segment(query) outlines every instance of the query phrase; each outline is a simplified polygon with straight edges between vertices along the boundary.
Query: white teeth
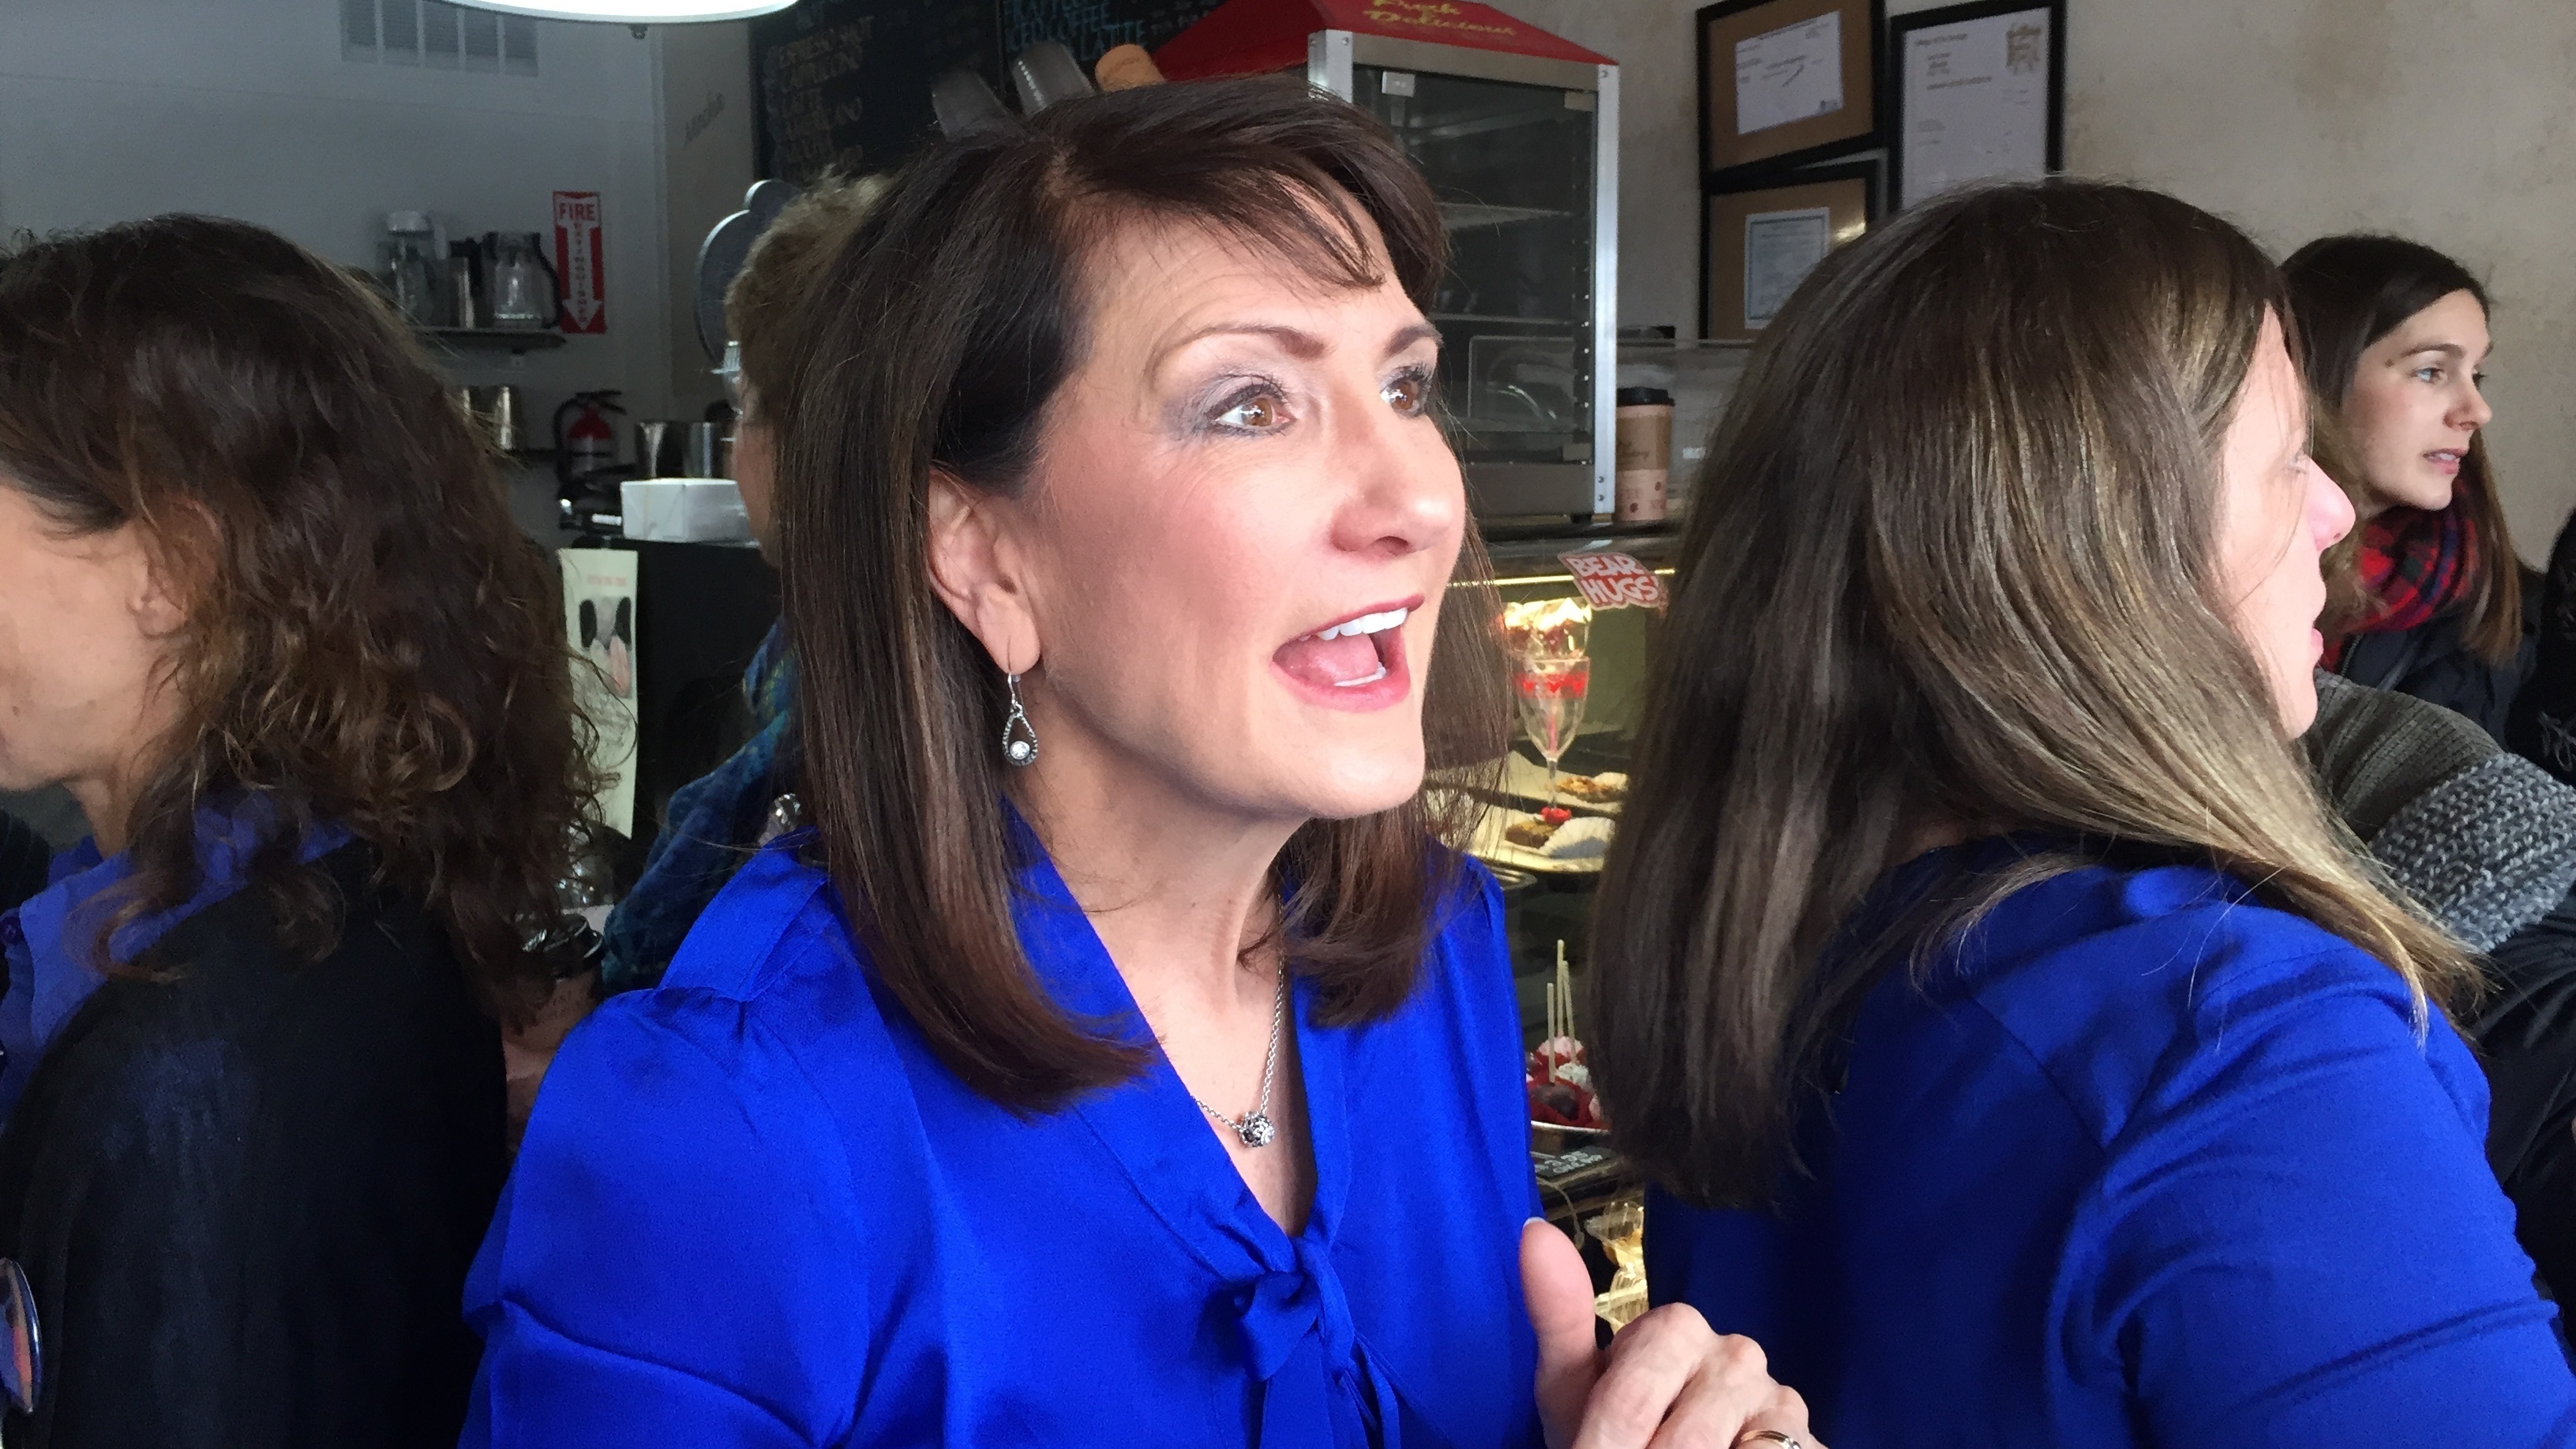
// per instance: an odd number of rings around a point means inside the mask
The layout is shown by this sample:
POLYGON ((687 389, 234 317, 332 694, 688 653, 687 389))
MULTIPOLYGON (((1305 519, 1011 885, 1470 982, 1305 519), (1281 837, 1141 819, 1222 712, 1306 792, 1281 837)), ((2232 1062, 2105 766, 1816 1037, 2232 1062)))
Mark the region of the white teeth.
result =
POLYGON ((1409 609, 1401 608, 1364 615, 1309 636, 1323 642, 1343 637, 1353 637, 1380 632, 1402 625, 1409 616, 1409 609))
POLYGON ((1385 678, 1389 671, 1382 663, 1374 674, 1360 678, 1335 681, 1334 687, 1346 688, 1369 685, 1385 678))

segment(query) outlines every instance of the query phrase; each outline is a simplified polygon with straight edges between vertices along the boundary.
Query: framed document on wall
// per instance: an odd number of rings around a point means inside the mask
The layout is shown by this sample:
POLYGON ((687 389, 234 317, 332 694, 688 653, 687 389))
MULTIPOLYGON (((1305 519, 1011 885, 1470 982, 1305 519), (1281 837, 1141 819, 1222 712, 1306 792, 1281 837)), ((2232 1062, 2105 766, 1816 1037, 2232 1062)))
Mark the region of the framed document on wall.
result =
POLYGON ((1873 160, 1799 170, 1735 188, 1711 188, 1703 204, 1701 337, 1714 341, 1751 341, 1759 335, 1826 252, 1863 234, 1876 215, 1878 164, 1873 160))
POLYGON ((1885 29, 1884 0, 1720 0, 1697 11, 1701 170, 1709 181, 1734 181, 1882 144, 1878 87, 1879 40, 1885 29))
POLYGON ((2065 0, 1982 0, 1899 17, 1891 35, 1890 205, 1895 210, 1963 184, 1984 180, 2027 179, 2063 169, 2065 0))

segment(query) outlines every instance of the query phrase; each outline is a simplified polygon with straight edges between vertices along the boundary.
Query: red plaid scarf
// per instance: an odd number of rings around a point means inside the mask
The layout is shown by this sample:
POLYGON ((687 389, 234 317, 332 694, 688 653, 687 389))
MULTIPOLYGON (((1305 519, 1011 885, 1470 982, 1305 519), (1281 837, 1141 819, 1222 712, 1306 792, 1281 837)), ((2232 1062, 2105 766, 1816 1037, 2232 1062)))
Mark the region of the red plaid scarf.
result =
POLYGON ((2356 562, 2363 587, 2379 605, 2372 616, 2329 644, 2327 663, 2337 665, 2352 634, 2402 632, 2429 622, 2454 606, 2474 576, 2477 554, 2475 534, 2462 510, 2456 507, 2431 512, 2408 508, 2389 508, 2365 524, 2356 562))

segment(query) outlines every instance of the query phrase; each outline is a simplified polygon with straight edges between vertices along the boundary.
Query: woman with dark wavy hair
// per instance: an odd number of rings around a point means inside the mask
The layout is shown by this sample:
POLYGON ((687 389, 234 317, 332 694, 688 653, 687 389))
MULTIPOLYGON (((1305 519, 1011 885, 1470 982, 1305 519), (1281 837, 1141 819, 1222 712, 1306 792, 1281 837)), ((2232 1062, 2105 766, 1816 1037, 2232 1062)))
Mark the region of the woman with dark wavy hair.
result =
POLYGON ((52 884, 0 923, 9 979, 0 1001, 0 1244, 31 1282, 45 1354, 34 1410, 5 1424, 11 1446, 452 1444, 478 1351, 456 1311, 464 1273, 504 1175, 501 1021, 524 1020, 549 974, 526 945, 557 918, 551 892, 587 786, 552 570, 509 520, 487 453, 387 309, 331 266, 272 233, 240 222, 173 216, 33 245, 0 263, 0 787, 66 786, 95 836, 55 861, 52 884))

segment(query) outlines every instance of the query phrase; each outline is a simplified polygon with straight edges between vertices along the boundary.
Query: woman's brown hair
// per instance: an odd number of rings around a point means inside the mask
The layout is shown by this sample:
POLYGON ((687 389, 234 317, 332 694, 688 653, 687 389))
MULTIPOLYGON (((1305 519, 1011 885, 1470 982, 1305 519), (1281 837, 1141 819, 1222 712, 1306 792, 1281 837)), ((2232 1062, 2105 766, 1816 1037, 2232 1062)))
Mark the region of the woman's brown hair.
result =
POLYGON ((793 345, 799 315, 812 305, 814 273, 837 253, 838 247, 886 187, 886 178, 874 175, 849 178, 828 171, 785 205, 758 236, 724 298, 727 329, 740 348, 739 362, 754 407, 765 415, 786 412, 784 390, 793 371, 793 345))
MULTIPOLYGON (((2366 515, 2375 507, 2342 411, 2366 349, 2444 296, 2466 291, 2484 312, 2492 310, 2486 288, 2467 268, 2433 248, 2393 236, 2351 234, 2320 238, 2302 247, 2283 264, 2315 415, 2318 462, 2366 515)), ((2458 611, 2461 642, 2492 664, 2512 658, 2522 642, 2521 570, 2482 431, 2472 435, 2457 478, 2453 506, 2465 512, 2476 546, 2477 569, 2465 583, 2458 611)), ((2364 592, 2354 560, 2363 534, 2358 527, 2327 554, 2326 565, 2332 597, 2324 626, 2330 638, 2367 623, 2380 604, 2364 592)))
POLYGON ((2262 670, 2232 627, 2214 561, 2219 449, 2267 319, 2286 307, 2279 272, 2236 228, 2170 197, 2126 187, 2063 180, 1960 193, 1919 206, 1824 261, 1774 323, 1718 430, 1687 533, 1626 807, 1595 908, 1591 1063, 1620 1143, 1651 1175, 1695 1202, 1764 1204, 1852 1009, 1894 963, 1964 931, 1986 904, 2110 850, 2211 864, 2386 961, 2423 1003, 2475 980, 2461 951, 2365 880, 2279 725, 2262 670), (2057 842, 1999 876, 1940 888, 1946 912, 1861 941, 1842 935, 1864 898, 1928 827, 2030 833, 2057 842))
MULTIPOLYGON (((927 493, 934 465, 972 487, 1009 495, 1026 484, 1050 399, 1085 352, 1084 260, 1110 228, 1140 220, 1204 224, 1268 249, 1322 284, 1358 288, 1381 280, 1367 231, 1382 237, 1384 264, 1415 303, 1425 304, 1445 262, 1438 204, 1384 129, 1353 107, 1278 80, 1232 80, 1137 89, 1053 105, 1035 117, 932 148, 898 175, 818 282, 779 439, 782 573, 801 686, 805 798, 854 935, 942 1060, 979 1094, 1016 1107, 1042 1107, 1133 1074, 1143 1058, 1121 1026, 1068 1019, 1032 975, 1010 915, 1015 853, 1005 811, 1003 680, 979 644, 932 592, 927 573, 927 493)), ((1273 874, 1296 883, 1284 932, 1293 968, 1317 981, 1326 1019, 1349 1023, 1389 1012, 1410 993, 1436 905, 1454 889, 1459 861, 1437 838, 1464 823, 1457 799, 1428 791, 1404 807, 1367 818, 1309 823, 1290 841, 1273 874)), ((1490 587, 1469 587, 1447 599, 1426 688, 1425 724, 1433 767, 1498 759, 1506 729, 1490 587)), ((1482 579, 1482 554, 1471 538, 1461 571, 1482 579)))
POLYGON ((390 309, 332 265, 256 225, 172 215, 32 244, 0 261, 0 483, 18 488, 69 534, 138 525, 188 611, 169 682, 182 711, 125 823, 135 870, 109 924, 178 905, 196 891, 195 817, 199 807, 259 809, 273 827, 250 872, 289 948, 317 960, 336 942, 339 905, 322 870, 296 864, 297 844, 316 821, 337 822, 370 848, 379 880, 427 905, 497 1014, 517 1022, 549 975, 526 942, 559 922, 554 895, 590 787, 554 569, 509 517, 492 458, 390 309))

